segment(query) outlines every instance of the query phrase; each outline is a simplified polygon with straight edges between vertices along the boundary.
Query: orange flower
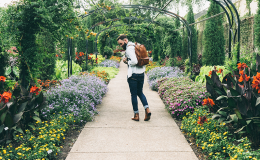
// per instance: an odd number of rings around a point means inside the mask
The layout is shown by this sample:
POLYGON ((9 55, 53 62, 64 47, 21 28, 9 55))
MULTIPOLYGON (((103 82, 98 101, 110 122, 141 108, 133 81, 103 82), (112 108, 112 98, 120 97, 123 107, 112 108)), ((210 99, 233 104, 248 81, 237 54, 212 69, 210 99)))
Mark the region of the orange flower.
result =
POLYGON ((199 120, 196 122, 201 125, 205 122, 207 122, 207 117, 205 116, 199 117, 199 120))
POLYGON ((218 69, 220 70, 216 73, 222 73, 223 71, 223 69, 218 69))
POLYGON ((211 76, 212 75, 212 71, 209 71, 209 75, 207 76, 211 76))
POLYGON ((246 74, 242 74, 244 75, 241 75, 238 81, 241 82, 243 82, 245 79, 245 81, 249 81, 250 77, 251 76, 247 76, 246 74))
POLYGON ((238 63, 237 65, 239 66, 237 68, 240 70, 242 70, 249 67, 245 64, 247 63, 238 63))
POLYGON ((211 105, 211 106, 215 105, 214 101, 210 98, 206 99, 204 99, 203 102, 202 106, 203 104, 203 106, 206 105, 211 105))
POLYGON ((30 93, 36 93, 36 95, 40 94, 37 92, 41 91, 38 87, 34 86, 33 85, 30 89, 30 93))
POLYGON ((56 54, 56 57, 58 57, 58 54, 56 54))
POLYGON ((244 70, 242 70, 238 72, 240 73, 238 74, 243 75, 244 74, 244 70))
POLYGON ((4 81, 6 81, 6 77, 2 76, 0 76, 0 81, 6 82, 4 81))
POLYGON ((1 97, 0 102, 3 101, 5 102, 3 103, 8 103, 9 101, 12 97, 12 93, 8 92, 4 92, 2 95, 0 94, 1 97))
POLYGON ((258 71, 256 76, 253 76, 252 86, 251 84, 252 88, 254 88, 259 91, 257 92, 260 93, 260 86, 259 88, 260 82, 260 74, 258 71))

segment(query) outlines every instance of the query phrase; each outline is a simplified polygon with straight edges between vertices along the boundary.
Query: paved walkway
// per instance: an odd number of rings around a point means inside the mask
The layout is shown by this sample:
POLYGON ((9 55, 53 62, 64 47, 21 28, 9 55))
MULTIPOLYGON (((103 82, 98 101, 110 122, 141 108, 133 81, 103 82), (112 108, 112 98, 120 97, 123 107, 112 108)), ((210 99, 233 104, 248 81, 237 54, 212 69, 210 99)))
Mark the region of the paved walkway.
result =
POLYGON ((68 155, 66 160, 195 160, 197 158, 193 151, 179 129, 177 125, 166 109, 157 92, 150 90, 146 79, 145 78, 144 93, 146 95, 152 115, 150 121, 143 121, 145 112, 138 97, 140 117, 139 123, 130 119, 134 115, 132 110, 131 99, 128 84, 126 79, 127 73, 127 66, 121 62, 118 75, 113 79, 110 82, 108 86, 109 90, 103 99, 102 104, 98 105, 97 108, 100 112, 95 118, 94 122, 88 122, 83 129, 73 147, 68 155))

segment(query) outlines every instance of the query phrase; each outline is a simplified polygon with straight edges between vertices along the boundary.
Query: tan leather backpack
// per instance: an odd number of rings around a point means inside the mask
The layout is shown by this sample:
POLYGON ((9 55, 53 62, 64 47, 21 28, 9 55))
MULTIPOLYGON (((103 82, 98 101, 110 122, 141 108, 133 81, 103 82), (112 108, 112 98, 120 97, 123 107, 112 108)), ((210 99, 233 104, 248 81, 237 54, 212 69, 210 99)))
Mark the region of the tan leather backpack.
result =
POLYGON ((149 64, 149 59, 147 51, 144 45, 142 44, 138 44, 136 41, 135 44, 135 52, 137 59, 138 63, 137 64, 138 66, 142 66, 148 64, 149 64))

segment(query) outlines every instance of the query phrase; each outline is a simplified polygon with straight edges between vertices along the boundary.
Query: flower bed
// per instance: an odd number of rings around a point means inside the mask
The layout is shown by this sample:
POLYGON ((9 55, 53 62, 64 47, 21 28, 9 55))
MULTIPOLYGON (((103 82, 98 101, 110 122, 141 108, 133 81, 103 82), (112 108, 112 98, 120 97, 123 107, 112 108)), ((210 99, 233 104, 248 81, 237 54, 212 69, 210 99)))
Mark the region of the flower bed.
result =
MULTIPOLYGON (((115 56, 111 56, 110 60, 114 60, 118 62, 119 64, 121 60, 121 57, 115 56)), ((120 54, 121 54, 121 53, 120 52, 120 54)))
POLYGON ((119 71, 119 69, 118 68, 110 67, 96 67, 91 70, 93 71, 106 71, 104 72, 108 73, 108 78, 109 80, 115 77, 115 75, 117 75, 119 71))
POLYGON ((53 114, 61 111, 65 114, 72 114, 76 117, 76 121, 84 122, 91 119, 96 110, 94 106, 101 103, 102 97, 107 91, 107 85, 102 81, 98 77, 89 75, 85 75, 83 76, 72 76, 68 79, 64 79, 61 83, 63 84, 46 92, 46 95, 49 106, 42 111, 43 117, 47 117, 53 114))
POLYGON ((98 64, 98 66, 103 67, 112 67, 119 68, 120 65, 118 64, 120 63, 115 60, 109 59, 107 59, 102 62, 98 64))
POLYGON ((213 120, 209 117, 212 117, 212 114, 207 112, 207 110, 203 108, 196 108, 193 114, 187 112, 187 118, 183 117, 181 128, 187 135, 195 138, 197 146, 201 148, 203 152, 207 155, 207 159, 229 159, 233 160, 238 159, 244 160, 242 159, 260 159, 260 150, 254 151, 251 148, 249 140, 247 137, 242 138, 239 140, 237 140, 232 132, 229 132, 228 126, 224 123, 220 123, 216 120, 213 120), (235 146, 234 142, 237 143, 235 146))
POLYGON ((178 119, 180 119, 185 116, 186 116, 186 113, 191 112, 200 105, 201 105, 203 99, 207 96, 208 96, 205 85, 201 84, 202 83, 193 82, 190 78, 186 77, 181 77, 183 78, 164 78, 162 79, 158 82, 159 88, 158 92, 166 107, 169 111, 171 115, 178 119))
POLYGON ((151 89, 156 91, 158 90, 158 86, 159 86, 157 81, 162 78, 166 77, 170 78, 171 77, 183 77, 184 73, 177 67, 158 67, 151 69, 148 73, 147 71, 148 83, 151 89))
POLYGON ((69 124, 76 124, 75 117, 72 115, 64 115, 61 111, 59 115, 55 114, 49 117, 53 120, 49 121, 41 121, 43 122, 37 121, 36 123, 29 125, 33 128, 25 130, 25 134, 16 134, 16 141, 14 145, 10 144, 6 147, 1 149, 0 154, 0 159, 40 159, 44 158, 49 159, 53 159, 57 154, 60 150, 62 142, 65 138, 66 133, 69 128, 69 124))

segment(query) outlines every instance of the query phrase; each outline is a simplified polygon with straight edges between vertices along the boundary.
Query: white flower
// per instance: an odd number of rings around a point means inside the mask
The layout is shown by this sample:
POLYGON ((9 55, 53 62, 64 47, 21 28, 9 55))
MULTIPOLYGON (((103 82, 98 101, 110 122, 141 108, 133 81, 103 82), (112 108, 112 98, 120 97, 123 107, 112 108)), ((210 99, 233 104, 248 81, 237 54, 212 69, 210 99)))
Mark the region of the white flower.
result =
POLYGON ((3 129, 7 130, 10 128, 6 127, 3 129))
POLYGON ((47 152, 48 154, 52 153, 52 150, 48 150, 47 152))

